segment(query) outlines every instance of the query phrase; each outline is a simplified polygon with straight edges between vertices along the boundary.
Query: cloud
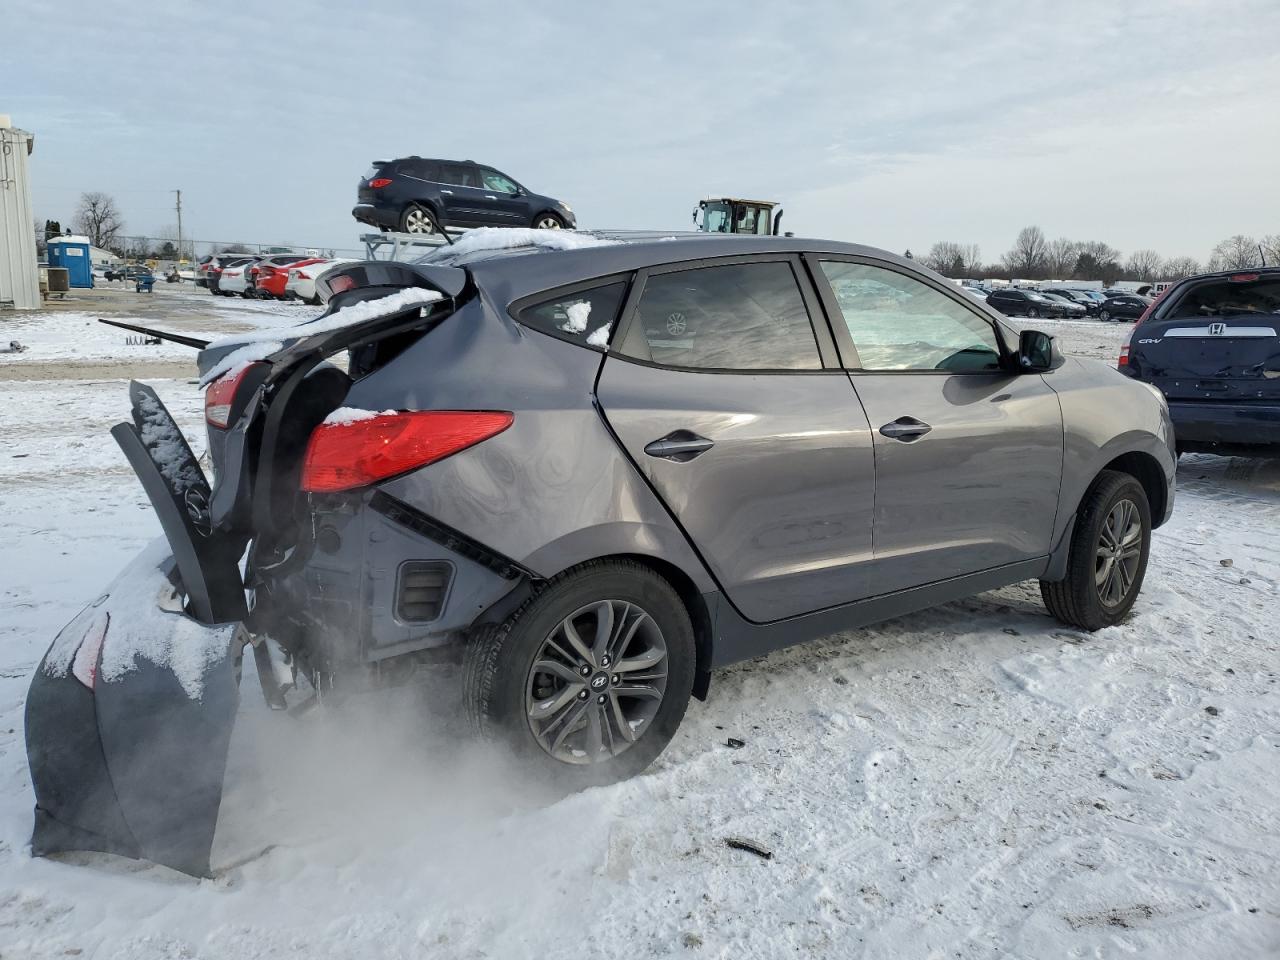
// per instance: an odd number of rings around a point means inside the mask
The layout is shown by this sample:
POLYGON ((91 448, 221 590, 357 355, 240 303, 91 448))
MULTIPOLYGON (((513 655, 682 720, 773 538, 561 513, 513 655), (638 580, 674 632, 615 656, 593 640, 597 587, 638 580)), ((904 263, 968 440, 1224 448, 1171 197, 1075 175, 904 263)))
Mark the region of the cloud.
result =
POLYGON ((994 259, 1026 223, 1038 223, 1049 233, 1202 256, 1225 234, 1280 230, 1280 193, 1268 187, 1280 141, 1271 100, 1280 80, 1279 7, 1271 0, 1046 3, 1033 0, 873 3, 674 3, 548 7, 507 2, 461 12, 393 0, 370 7, 337 3, 281 3, 249 16, 181 5, 144 18, 131 8, 73 0, 55 23, 32 4, 7 18, 18 26, 0 75, 15 122, 37 133, 33 178, 38 215, 67 218, 80 191, 99 188, 117 196, 133 231, 153 230, 172 220, 170 189, 181 187, 189 231, 206 239, 281 241, 354 248, 361 229, 349 216, 358 177, 373 158, 412 154, 482 159, 573 205, 584 226, 682 228, 699 197, 720 192, 778 198, 796 232, 902 249, 946 238, 978 243, 994 259))

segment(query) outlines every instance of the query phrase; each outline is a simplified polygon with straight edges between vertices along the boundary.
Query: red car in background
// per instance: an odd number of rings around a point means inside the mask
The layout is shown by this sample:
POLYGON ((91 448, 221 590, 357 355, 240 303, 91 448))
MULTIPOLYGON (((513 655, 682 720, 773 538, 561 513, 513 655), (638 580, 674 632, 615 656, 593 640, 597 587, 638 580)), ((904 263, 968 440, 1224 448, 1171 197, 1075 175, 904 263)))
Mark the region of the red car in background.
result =
POLYGON ((285 299, 285 289, 290 269, 325 262, 327 258, 290 256, 267 257, 250 270, 253 286, 257 296, 285 299))
POLYGON ((248 269, 246 280, 246 291, 249 296, 282 296, 288 269, 301 261, 311 259, 307 255, 289 254, 278 254, 264 257, 248 269), (279 293, 273 294, 262 287, 262 282, 272 277, 279 270, 284 278, 279 281, 279 293))

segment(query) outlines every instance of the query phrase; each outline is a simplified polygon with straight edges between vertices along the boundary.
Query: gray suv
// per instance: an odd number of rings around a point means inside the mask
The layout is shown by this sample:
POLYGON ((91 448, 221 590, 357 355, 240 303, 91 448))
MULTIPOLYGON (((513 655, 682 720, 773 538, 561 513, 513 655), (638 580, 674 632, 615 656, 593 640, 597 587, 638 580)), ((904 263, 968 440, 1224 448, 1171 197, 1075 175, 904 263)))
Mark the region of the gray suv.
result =
MULTIPOLYGON (((190 832, 218 802, 206 758, 225 755, 237 655, 249 638, 266 694, 278 706, 290 693, 270 659, 277 646, 298 683, 332 699, 457 658, 467 707, 478 729, 509 744, 524 763, 574 786, 634 775, 651 763, 675 733, 691 697, 705 698, 715 667, 1024 580, 1037 578, 1050 613, 1085 631, 1112 625, 1129 613, 1142 585, 1152 529, 1169 518, 1174 496, 1174 438, 1160 393, 1098 362, 1063 358, 1047 334, 1017 328, 918 263, 860 245, 775 237, 630 239, 529 232, 513 250, 498 231, 470 237, 415 264, 359 263, 325 274, 326 316, 258 341, 222 341, 201 352, 215 481, 211 486, 153 392, 134 384, 134 418, 114 431, 160 514, 173 555, 158 566, 183 608, 152 616, 182 624, 182 642, 211 650, 196 707, 158 656, 114 680, 100 675, 90 697, 69 671, 84 643, 127 643, 135 614, 106 596, 61 634, 32 684, 26 725, 37 799, 37 854, 108 836, 116 815, 94 815, 84 789, 59 792, 50 785, 107 778, 132 802, 181 812, 184 847, 131 814, 144 832, 112 847, 200 872, 208 851, 190 832), (97 731, 103 745, 56 734, 71 721, 97 731), (175 747, 175 732, 213 737, 215 743, 175 747)), ((155 554, 140 558, 134 578, 157 574, 155 554)))

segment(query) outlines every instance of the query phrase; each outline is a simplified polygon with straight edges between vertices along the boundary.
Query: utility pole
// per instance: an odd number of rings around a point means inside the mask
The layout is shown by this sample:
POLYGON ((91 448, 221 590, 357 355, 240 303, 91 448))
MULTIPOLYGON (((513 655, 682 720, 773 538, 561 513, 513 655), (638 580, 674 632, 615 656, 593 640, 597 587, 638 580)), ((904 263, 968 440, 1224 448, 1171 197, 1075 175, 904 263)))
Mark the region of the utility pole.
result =
POLYGON ((181 189, 171 191, 176 194, 177 235, 177 257, 179 266, 183 257, 182 234, 182 218, 181 189))

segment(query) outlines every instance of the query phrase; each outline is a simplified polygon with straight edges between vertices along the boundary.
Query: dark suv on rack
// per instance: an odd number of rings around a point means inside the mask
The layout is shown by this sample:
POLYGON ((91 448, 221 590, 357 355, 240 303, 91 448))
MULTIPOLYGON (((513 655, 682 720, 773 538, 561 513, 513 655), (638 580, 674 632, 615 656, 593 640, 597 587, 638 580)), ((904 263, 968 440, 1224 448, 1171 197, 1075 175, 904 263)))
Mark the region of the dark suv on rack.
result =
POLYGON ((561 229, 577 226, 572 209, 563 201, 533 193, 512 178, 491 167, 471 161, 424 159, 416 156, 389 161, 375 161, 358 184, 358 201, 351 213, 356 220, 386 231, 430 234, 438 227, 526 227, 561 229))

